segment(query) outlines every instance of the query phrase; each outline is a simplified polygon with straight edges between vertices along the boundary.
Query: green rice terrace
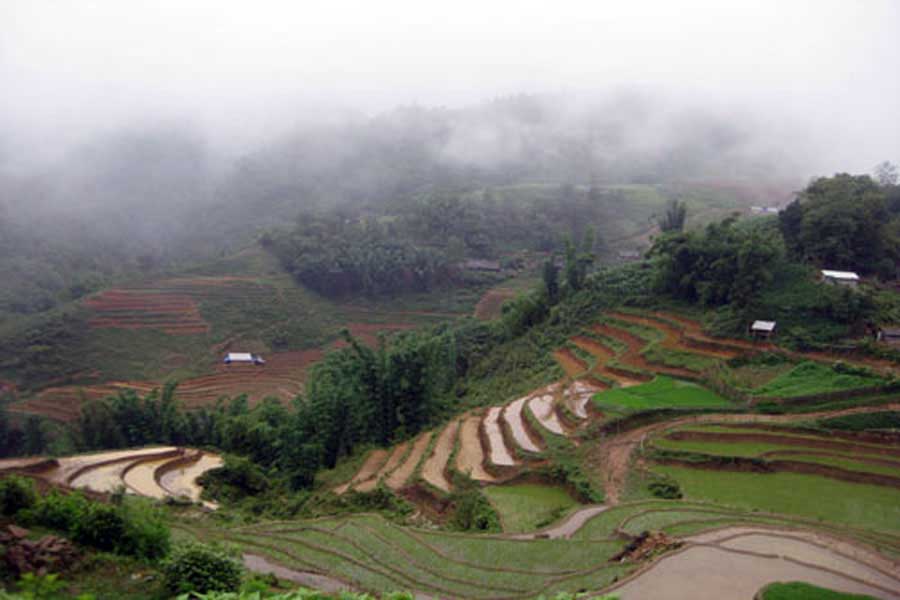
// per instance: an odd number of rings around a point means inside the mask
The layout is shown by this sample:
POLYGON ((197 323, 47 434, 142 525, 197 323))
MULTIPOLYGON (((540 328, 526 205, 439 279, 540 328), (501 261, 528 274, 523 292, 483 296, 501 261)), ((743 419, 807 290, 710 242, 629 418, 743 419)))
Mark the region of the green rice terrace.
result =
MULTIPOLYGON (((624 600, 651 598, 749 598, 769 584, 765 597, 781 597, 775 582, 797 581, 876 598, 900 598, 900 405, 889 391, 892 372, 875 365, 782 350, 772 344, 707 336, 698 322, 683 313, 627 309, 606 313, 572 337, 554 354, 561 379, 500 404, 476 407, 403 443, 358 454, 317 478, 317 497, 327 504, 361 507, 348 514, 283 520, 233 518, 227 508, 201 514, 182 507, 169 519, 177 540, 220 541, 237 550, 248 568, 326 590, 351 589, 376 593, 410 589, 420 597, 524 598, 578 591, 615 594, 624 600), (705 580, 701 591, 693 583, 700 570, 705 580), (394 507, 386 512, 366 512, 366 507, 394 507)), ((130 493, 164 499, 177 487, 199 500, 198 476, 219 464, 197 462, 202 455, 170 447, 64 459, 48 464, 7 464, 7 471, 29 472, 56 485, 107 492, 123 482, 130 493)))
POLYGON ((566 591, 612 592, 624 599, 750 597, 769 583, 795 580, 877 598, 900 598, 900 442, 896 430, 898 404, 891 395, 875 391, 861 401, 841 399, 832 392, 873 388, 887 383, 891 373, 862 365, 833 367, 829 357, 779 353, 779 376, 734 378, 743 384, 716 392, 703 385, 710 373, 746 369, 756 354, 765 364, 778 349, 770 344, 707 337, 697 322, 675 312, 608 312, 555 353, 563 379, 502 404, 475 409, 434 430, 391 448, 374 450, 322 477, 333 493, 356 503, 373 494, 396 493, 413 507, 400 517, 362 514, 241 525, 180 519, 174 527, 183 538, 218 539, 239 547, 249 565, 290 570, 297 581, 374 591, 411 588, 425 597, 526 598, 566 591), (452 525, 450 506, 475 488, 483 490, 486 533, 474 534, 436 529, 434 524, 452 525), (767 413, 752 410, 752 405, 774 399, 786 409, 767 413), (576 470, 582 479, 555 480, 559 468, 576 470), (705 579, 702 591, 691 583, 700 568, 705 579))

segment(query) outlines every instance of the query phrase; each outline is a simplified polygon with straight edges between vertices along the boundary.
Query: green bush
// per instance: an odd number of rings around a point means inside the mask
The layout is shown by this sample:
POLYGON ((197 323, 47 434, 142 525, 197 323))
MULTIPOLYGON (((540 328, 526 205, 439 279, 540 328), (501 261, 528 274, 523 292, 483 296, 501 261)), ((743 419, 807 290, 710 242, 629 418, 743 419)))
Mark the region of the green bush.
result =
POLYGON ((98 503, 92 503, 76 522, 72 531, 74 540, 79 543, 107 551, 113 551, 119 548, 125 537, 126 527, 125 521, 117 507, 98 503))
POLYGON ((28 509, 34 506, 37 501, 38 496, 35 490, 33 481, 24 477, 13 475, 0 480, 0 513, 6 516, 11 516, 23 509, 28 509))
POLYGON ((676 481, 662 480, 650 482, 648 485, 648 489, 654 497, 665 499, 679 499, 683 497, 679 484, 676 481))
POLYGON ((155 559, 164 557, 170 549, 170 532, 160 511, 152 502, 142 498, 138 499, 129 498, 119 507, 119 511, 123 518, 125 523, 126 534, 118 551, 123 554, 128 554, 146 559, 155 559))
POLYGON ((66 532, 71 532, 81 517, 88 509, 90 502, 80 493, 63 494, 57 491, 53 491, 39 500, 34 507, 23 513, 23 521, 66 532))
POLYGON ((206 545, 193 543, 177 547, 162 565, 163 576, 166 588, 175 593, 233 592, 240 588, 243 567, 220 549, 206 545))
POLYGON ((458 493, 454 499, 455 509, 451 522, 453 528, 463 531, 472 531, 495 532, 501 530, 499 516, 493 507, 480 491, 473 489, 458 493))

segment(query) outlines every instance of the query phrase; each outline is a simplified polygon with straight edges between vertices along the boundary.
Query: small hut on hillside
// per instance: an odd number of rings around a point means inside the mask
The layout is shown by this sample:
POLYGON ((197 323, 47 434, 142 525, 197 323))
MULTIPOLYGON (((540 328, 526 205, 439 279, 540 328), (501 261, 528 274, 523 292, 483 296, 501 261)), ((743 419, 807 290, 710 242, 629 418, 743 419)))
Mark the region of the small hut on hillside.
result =
POLYGON ((830 270, 821 270, 821 275, 823 281, 832 285, 837 285, 854 288, 857 287, 860 278, 858 274, 854 272, 830 270))
POLYGON ((499 261, 482 259, 469 259, 462 263, 462 267, 466 270, 473 271, 494 272, 498 272, 502 271, 502 266, 499 261))
POLYGON ((243 364, 264 365, 265 361, 261 356, 249 353, 228 353, 223 360, 224 364, 228 365, 233 364, 243 364))
POLYGON ((750 335, 755 338, 760 339, 769 339, 775 335, 776 327, 776 321, 771 321, 755 320, 750 327, 750 335))
POLYGON ((876 341, 892 346, 900 347, 900 326, 892 326, 888 327, 882 327, 878 329, 876 341))

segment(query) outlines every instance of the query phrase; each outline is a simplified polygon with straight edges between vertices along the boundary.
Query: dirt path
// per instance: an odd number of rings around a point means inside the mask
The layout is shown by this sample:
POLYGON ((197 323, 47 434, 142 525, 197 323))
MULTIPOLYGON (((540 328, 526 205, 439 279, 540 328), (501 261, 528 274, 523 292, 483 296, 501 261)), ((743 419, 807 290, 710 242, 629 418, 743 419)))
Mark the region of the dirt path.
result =
POLYGON ((432 432, 425 432, 414 441, 412 450, 403 463, 388 476, 385 483, 389 487, 394 490, 401 489, 412 475, 427 449, 433 434, 432 432))
MULTIPOLYGON (((721 422, 726 423, 786 423, 797 420, 804 420, 871 412, 873 407, 864 406, 839 410, 787 415, 733 414, 735 413, 696 415, 652 424, 623 433, 600 443, 597 447, 595 464, 599 465, 604 478, 604 489, 607 503, 613 505, 618 504, 631 462, 631 456, 645 438, 667 428, 688 424, 721 422)), ((900 403, 879 406, 879 410, 900 410, 900 403)))
POLYGON ((490 482, 496 479, 483 469, 484 454, 479 433, 480 417, 472 416, 464 419, 460 429, 460 447, 456 459, 456 467, 461 473, 468 474, 472 480, 490 482))
POLYGON ((591 505, 579 509, 568 516, 565 520, 558 524, 531 533, 519 534, 508 536, 514 539, 568 539, 584 525, 590 519, 610 508, 605 505, 591 505))
POLYGON ((353 587, 337 579, 316 573, 291 569, 270 561, 263 556, 247 553, 242 556, 244 566, 251 571, 263 574, 273 574, 279 579, 293 582, 303 586, 329 593, 341 592, 346 590, 354 591, 353 587))
POLYGON ((885 558, 855 547, 849 552, 847 543, 829 538, 819 533, 805 532, 780 533, 769 529, 731 528, 688 538, 685 549, 664 557, 645 571, 606 591, 613 592, 624 600, 644 600, 648 598, 665 598, 669 600, 719 600, 723 598, 750 599, 765 585, 778 581, 803 581, 849 593, 864 594, 891 600, 900 600, 900 577, 895 565, 885 565, 885 558))
POLYGON ((519 399, 507 405, 503 412, 503 419, 507 423, 518 446, 526 451, 535 453, 540 452, 540 448, 528 433, 523 422, 522 411, 526 402, 530 398, 526 396, 519 399))
POLYGON ((450 492, 451 486, 445 475, 446 466, 455 444, 459 428, 460 420, 458 419, 449 423, 441 432, 435 444, 432 455, 423 463, 422 476, 424 480, 445 492, 450 492))
POLYGON ((353 477, 350 481, 337 487, 333 490, 336 494, 341 495, 357 484, 365 481, 375 476, 388 458, 388 454, 387 450, 381 449, 376 449, 371 452, 364 462, 361 468, 353 477))
POLYGON ((484 430, 489 442, 489 454, 490 460, 493 464, 501 466, 514 466, 516 462, 506 446, 502 432, 500 428, 499 419, 503 407, 495 406, 489 409, 483 420, 484 430))
POLYGON ((562 436, 567 435, 554 409, 554 399, 552 395, 546 394, 534 397, 529 401, 528 406, 531 412, 544 428, 553 433, 562 436))
POLYGON ((355 486, 356 490, 362 492, 369 492, 375 489, 379 480, 389 475, 395 469, 399 466, 409 447, 409 442, 404 442, 395 446, 388 459, 375 475, 367 480, 355 486))

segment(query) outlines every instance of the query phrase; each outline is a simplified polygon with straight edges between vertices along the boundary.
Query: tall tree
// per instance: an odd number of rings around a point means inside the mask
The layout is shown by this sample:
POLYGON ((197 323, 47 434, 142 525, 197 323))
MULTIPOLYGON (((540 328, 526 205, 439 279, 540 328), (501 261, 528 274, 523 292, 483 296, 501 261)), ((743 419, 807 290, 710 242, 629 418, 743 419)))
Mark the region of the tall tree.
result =
POLYGON ((671 232, 678 232, 683 231, 686 220, 687 210, 686 203, 678 200, 672 200, 667 207, 666 212, 658 221, 659 226, 662 232, 666 233, 671 232))

